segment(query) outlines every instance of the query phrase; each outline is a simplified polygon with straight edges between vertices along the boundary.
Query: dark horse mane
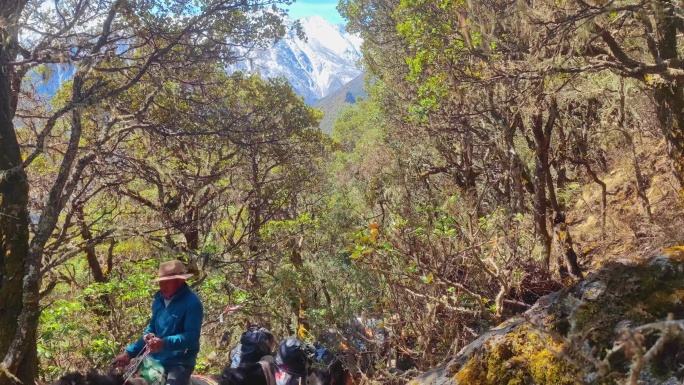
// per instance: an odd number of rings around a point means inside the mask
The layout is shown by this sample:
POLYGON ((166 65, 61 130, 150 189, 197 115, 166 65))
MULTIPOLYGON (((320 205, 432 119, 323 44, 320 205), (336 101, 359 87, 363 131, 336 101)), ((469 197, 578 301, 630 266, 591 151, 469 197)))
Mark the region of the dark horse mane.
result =
MULTIPOLYGON (((222 373, 217 379, 221 385, 242 385, 246 384, 253 385, 266 385, 268 384, 262 365, 258 362, 254 363, 241 363, 237 368, 226 367, 222 373)), ((274 369, 271 365, 272 372, 274 369)))
POLYGON ((76 372, 69 373, 59 378, 53 385, 124 385, 124 379, 122 375, 110 374, 99 374, 93 371, 89 371, 86 375, 76 372))

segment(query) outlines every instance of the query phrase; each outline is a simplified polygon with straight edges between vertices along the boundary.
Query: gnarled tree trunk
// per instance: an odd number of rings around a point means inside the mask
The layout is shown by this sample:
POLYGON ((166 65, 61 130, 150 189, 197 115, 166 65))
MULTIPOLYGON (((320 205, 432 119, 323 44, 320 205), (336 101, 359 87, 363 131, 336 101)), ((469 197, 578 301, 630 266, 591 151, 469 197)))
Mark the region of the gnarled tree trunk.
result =
POLYGON ((25 1, 7 0, 0 3, 0 75, 0 326, 0 385, 8 385, 14 382, 7 374, 12 374, 25 383, 31 383, 37 374, 37 354, 35 329, 28 326, 37 322, 37 312, 31 311, 30 306, 38 307, 39 279, 35 261, 29 259, 28 197, 29 189, 27 178, 22 166, 22 158, 13 123, 13 119, 17 98, 16 81, 19 76, 9 64, 19 54, 16 48, 17 34, 17 21, 22 9, 25 5, 25 1), (26 298, 34 300, 26 303, 26 298))

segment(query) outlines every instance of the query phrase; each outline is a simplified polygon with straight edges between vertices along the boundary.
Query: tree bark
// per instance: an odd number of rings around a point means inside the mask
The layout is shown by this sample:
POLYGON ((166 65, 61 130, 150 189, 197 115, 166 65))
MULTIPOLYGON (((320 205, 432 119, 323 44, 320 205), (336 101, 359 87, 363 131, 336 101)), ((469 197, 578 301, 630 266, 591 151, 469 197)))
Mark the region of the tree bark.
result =
MULTIPOLYGON (((661 129, 667 141, 668 154, 671 160, 674 174, 680 185, 680 188, 684 188, 684 87, 680 79, 674 79, 665 72, 663 76, 667 82, 656 87, 655 94, 656 110, 661 129)), ((653 53, 655 62, 660 63, 666 60, 678 60, 677 30, 679 19, 674 10, 677 4, 670 0, 653 1, 655 21, 657 32, 655 41, 657 48, 653 53)))
POLYGON ((39 261, 32 260, 29 254, 28 200, 29 188, 27 178, 22 166, 22 158, 13 123, 17 94, 13 87, 16 83, 17 72, 8 63, 16 58, 17 29, 16 24, 18 17, 25 5, 25 1, 4 1, 0 7, 0 89, 0 342, 0 385, 7 385, 15 383, 7 374, 12 374, 25 383, 32 383, 37 375, 37 363, 36 330, 30 326, 37 323, 37 314, 31 311, 32 306, 37 309, 39 292, 39 261))
POLYGON ((248 206, 248 215, 249 219, 248 226, 248 243, 249 259, 246 271, 246 283, 248 287, 252 287, 257 284, 258 254, 260 247, 261 238, 259 233, 261 226, 261 217, 260 202, 250 202, 248 206))
POLYGON ((198 210, 195 210, 195 208, 189 208, 185 216, 185 222, 182 229, 181 229, 186 240, 187 249, 192 250, 199 250, 199 240, 200 238, 198 224, 199 219, 198 210))
POLYGON ((656 110, 661 129, 667 141, 667 146, 668 154, 671 160, 674 174, 679 183, 681 188, 684 188, 684 95, 682 86, 672 84, 665 87, 660 88, 655 91, 656 110))
MULTIPOLYGON (((9 353, 3 357, 11 374, 16 374, 22 382, 29 383, 37 372, 35 333, 29 333, 26 344, 20 347, 21 351, 9 352, 10 347, 19 328, 27 326, 18 324, 19 315, 25 310, 22 301, 26 289, 38 295, 38 282, 29 282, 24 279, 29 265, 28 254, 29 229, 28 224, 28 186, 27 177, 21 166, 22 159, 9 112, 7 76, 0 69, 0 133, 0 174, 17 167, 20 171, 12 172, 10 176, 0 178, 0 326, 0 352, 9 353)), ((0 373, 0 385, 12 383, 0 373)), ((0 56, 4 52, 0 46, 0 56)))
MULTIPOLYGON (((103 283, 107 281, 105 274, 99 262, 97 257, 95 244, 89 244, 83 249, 94 280, 99 283, 103 283)), ((78 204, 75 208, 75 212, 80 230, 81 236, 83 240, 89 243, 94 239, 86 221, 82 204, 78 204)))
MULTIPOLYGON (((653 0, 645 3, 645 7, 631 10, 637 20, 641 21, 645 31, 643 35, 646 42, 642 50, 650 52, 653 63, 642 62, 630 56, 624 47, 633 45, 618 41, 608 27, 597 26, 598 35, 606 45, 612 56, 612 60, 623 76, 637 79, 653 89, 657 115, 662 132, 665 137, 674 175, 683 189, 684 187, 684 86, 680 75, 681 67, 678 51, 678 32, 684 29, 680 16, 674 10, 681 6, 680 2, 675 0, 653 0)), ((588 10, 585 3, 578 1, 583 11, 588 10)), ((611 8, 606 7, 606 12, 611 8)))
MULTIPOLYGON (((308 288, 298 287, 297 289, 298 297, 298 301, 293 302, 295 314, 297 318, 297 336, 302 339, 307 337, 306 333, 310 328, 306 313, 307 309, 309 308, 307 292, 308 288)), ((290 261, 295 269, 300 275, 304 273, 304 265, 301 251, 303 238, 300 237, 299 241, 297 241, 293 238, 289 240, 291 250, 290 257, 290 261)))
POLYGON ((505 155, 508 160, 508 166, 510 177, 509 183, 512 185, 511 191, 512 199, 512 206, 517 213, 524 213, 525 203, 525 186, 532 186, 529 176, 525 174, 524 166, 515 150, 514 138, 518 126, 522 124, 519 114, 516 114, 508 126, 504 133, 506 149, 505 155))
MULTIPOLYGON (((78 223, 82 239, 87 242, 83 249, 94 281, 98 283, 103 283, 108 282, 108 274, 111 269, 112 253, 113 243, 110 247, 107 262, 107 270, 104 272, 97 256, 96 249, 97 242, 93 242, 93 236, 87 223, 85 217, 82 204, 77 203, 75 210, 78 223)), ((109 315, 113 307, 107 294, 101 294, 98 299, 102 307, 93 310, 95 314, 102 316, 109 315)))
POLYGON ((555 110, 553 116, 549 116, 547 123, 543 123, 543 111, 541 107, 538 107, 533 116, 531 126, 534 138, 533 150, 535 154, 535 165, 534 182, 535 186, 534 203, 534 216, 537 230, 542 239, 544 250, 544 263, 546 270, 550 269, 552 238, 548 229, 547 210, 548 212, 548 200, 546 194, 547 179, 546 175, 550 172, 549 167, 549 159, 550 131, 554 123, 550 120, 555 120, 555 110))
MULTIPOLYGON (((558 272, 561 277, 569 275, 576 280, 580 280, 583 278, 582 271, 578 263, 578 256, 574 249, 574 245, 566 219, 566 202, 564 197, 559 198, 555 192, 550 194, 552 207, 554 212, 554 217, 553 221, 554 229, 554 240, 558 248, 557 254, 558 264, 558 272)), ((568 180, 567 175, 566 162, 568 158, 567 151, 566 136, 561 125, 558 130, 558 148, 556 160, 552 163, 556 172, 556 181, 554 187, 553 178, 550 172, 547 177, 550 191, 556 190, 561 191, 566 187, 568 180)))

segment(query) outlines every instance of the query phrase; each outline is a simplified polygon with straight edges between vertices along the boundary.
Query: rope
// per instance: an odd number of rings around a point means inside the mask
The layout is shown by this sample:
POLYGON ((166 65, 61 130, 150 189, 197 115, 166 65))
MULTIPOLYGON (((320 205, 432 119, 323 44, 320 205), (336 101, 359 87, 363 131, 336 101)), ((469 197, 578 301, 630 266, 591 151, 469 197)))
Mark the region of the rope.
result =
POLYGON ((1 365, 0 363, 0 374, 3 374, 13 381, 18 384, 22 384, 22 382, 15 376, 11 373, 10 373, 8 368, 7 367, 3 362, 1 365))
POLYGON ((144 349, 140 351, 136 357, 132 358, 123 375, 124 379, 124 384, 126 384, 135 373, 142 361, 147 357, 150 352, 148 345, 145 345, 144 349))
POLYGON ((218 385, 221 383, 214 376, 196 375, 192 375, 190 379, 190 384, 195 385, 199 385, 203 383, 207 385, 218 385), (200 381, 202 382, 197 382, 200 381))
POLYGON ((276 385, 276 382, 274 374, 271 369, 271 363, 267 361, 262 360, 258 362, 261 366, 267 381, 267 385, 276 385))

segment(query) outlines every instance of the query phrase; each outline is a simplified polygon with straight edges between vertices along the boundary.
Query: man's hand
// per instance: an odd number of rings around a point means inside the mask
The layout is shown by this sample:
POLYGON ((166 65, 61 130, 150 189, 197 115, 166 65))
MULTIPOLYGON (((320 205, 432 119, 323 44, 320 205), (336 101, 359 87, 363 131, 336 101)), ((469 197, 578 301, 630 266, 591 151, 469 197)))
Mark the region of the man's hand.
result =
POLYGON ((149 346, 150 353, 157 353, 163 349, 164 345, 164 340, 156 337, 153 337, 148 343, 148 348, 149 346))
POLYGON ((115 368, 122 368, 129 364, 131 358, 129 354, 127 352, 123 352, 123 353, 117 356, 111 365, 115 368))

